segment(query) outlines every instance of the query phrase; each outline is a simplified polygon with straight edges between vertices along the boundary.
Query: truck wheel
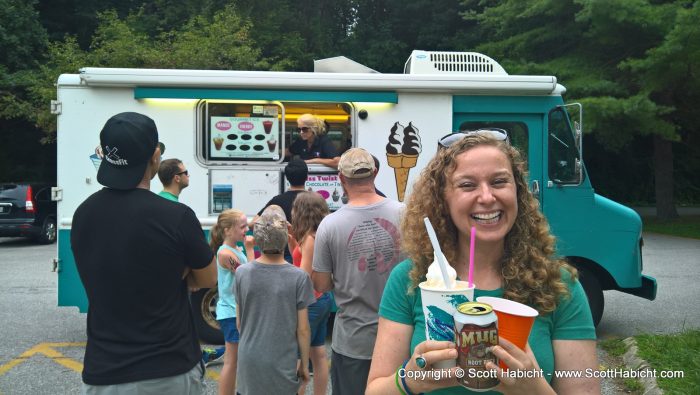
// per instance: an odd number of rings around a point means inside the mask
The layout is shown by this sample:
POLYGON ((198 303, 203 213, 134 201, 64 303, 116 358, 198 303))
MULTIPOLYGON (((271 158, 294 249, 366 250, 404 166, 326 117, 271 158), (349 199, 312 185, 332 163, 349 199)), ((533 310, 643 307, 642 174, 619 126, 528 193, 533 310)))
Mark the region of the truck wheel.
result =
POLYGON ((224 344, 224 339, 218 323, 216 320, 216 305, 218 298, 218 291, 215 287, 208 289, 201 289, 190 294, 190 300, 196 328, 199 337, 202 342, 209 344, 224 344))
POLYGON ((591 311, 594 324, 594 327, 598 325, 602 317, 604 309, 604 297, 602 289, 598 280, 593 274, 592 272, 584 268, 578 268, 579 276, 579 280, 583 287, 587 297, 591 311))
POLYGON ((47 217, 44 221, 41 228, 40 233, 36 236, 36 241, 41 244, 50 244, 55 242, 57 233, 56 222, 55 218, 47 217))

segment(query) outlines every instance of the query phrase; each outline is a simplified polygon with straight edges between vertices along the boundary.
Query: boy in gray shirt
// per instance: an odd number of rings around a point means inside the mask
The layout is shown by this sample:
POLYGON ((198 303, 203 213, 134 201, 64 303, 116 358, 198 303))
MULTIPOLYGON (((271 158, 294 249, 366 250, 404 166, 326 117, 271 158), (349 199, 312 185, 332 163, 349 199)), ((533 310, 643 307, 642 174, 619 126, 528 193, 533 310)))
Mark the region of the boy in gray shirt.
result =
POLYGON ((238 318, 237 323, 240 334, 237 375, 238 379, 238 394, 294 394, 309 381, 309 361, 310 333, 307 306, 315 302, 310 279, 307 273, 283 260, 283 254, 287 241, 287 222, 280 206, 273 205, 266 208, 254 226, 254 239, 263 254, 258 259, 237 269, 235 283, 235 294, 238 318), (297 363, 298 353, 301 361, 297 363))

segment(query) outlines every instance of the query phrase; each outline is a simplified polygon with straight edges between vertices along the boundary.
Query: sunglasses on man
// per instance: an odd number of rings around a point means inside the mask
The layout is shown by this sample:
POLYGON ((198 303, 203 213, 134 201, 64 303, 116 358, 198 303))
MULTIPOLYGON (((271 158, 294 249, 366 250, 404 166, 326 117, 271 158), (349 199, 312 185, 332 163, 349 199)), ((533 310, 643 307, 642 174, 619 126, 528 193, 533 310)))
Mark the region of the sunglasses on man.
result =
POLYGON ((189 174, 188 175, 188 170, 187 170, 174 174, 177 175, 183 175, 183 174, 188 176, 189 174))
POLYGON ((449 147, 462 140, 465 136, 480 135, 485 135, 493 138, 499 141, 505 141, 510 144, 509 138, 506 130, 498 128, 482 128, 484 129, 472 130, 464 130, 443 136, 438 142, 438 149, 444 149, 449 147))

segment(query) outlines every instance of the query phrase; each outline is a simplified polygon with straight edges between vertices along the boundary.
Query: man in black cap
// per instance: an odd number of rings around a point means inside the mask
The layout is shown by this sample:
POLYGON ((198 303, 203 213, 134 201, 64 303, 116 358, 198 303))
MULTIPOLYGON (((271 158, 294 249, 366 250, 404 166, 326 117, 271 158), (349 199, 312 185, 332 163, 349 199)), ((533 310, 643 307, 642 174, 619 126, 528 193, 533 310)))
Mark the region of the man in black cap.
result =
MULTIPOLYGON (((308 167, 305 161, 301 159, 291 159, 284 169, 285 177, 290 184, 289 189, 283 193, 275 196, 269 201, 265 205, 251 221, 251 226, 255 223, 266 208, 272 205, 276 205, 281 207, 290 223, 291 223, 291 212, 294 201, 299 193, 305 191, 305 186, 308 176, 308 167)), ((290 263, 292 260, 291 253, 289 248, 285 246, 284 258, 290 263)), ((289 247, 293 249, 293 245, 289 247)))
POLYGON ((193 211, 185 205, 165 200, 150 191, 150 181, 157 173, 164 146, 158 142, 158 132, 153 120, 142 114, 127 112, 110 117, 100 134, 100 145, 104 155, 96 180, 106 187, 87 198, 76 210, 72 221, 71 244, 78 271, 88 297, 87 342, 82 376, 84 384, 83 392, 91 394, 120 393, 128 387, 138 393, 163 393, 200 394, 204 389, 201 353, 188 300, 187 287, 216 287, 216 266, 200 225, 193 211))

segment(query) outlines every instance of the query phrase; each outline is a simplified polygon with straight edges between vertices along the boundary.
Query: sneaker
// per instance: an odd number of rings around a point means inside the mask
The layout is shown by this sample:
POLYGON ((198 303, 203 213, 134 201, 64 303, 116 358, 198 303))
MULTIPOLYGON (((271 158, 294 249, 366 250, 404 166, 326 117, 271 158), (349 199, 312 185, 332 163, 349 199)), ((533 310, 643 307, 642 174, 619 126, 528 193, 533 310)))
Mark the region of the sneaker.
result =
POLYGON ((202 351, 202 360, 205 366, 206 367, 211 365, 223 363, 224 359, 225 347, 221 347, 217 348, 204 348, 202 351))

